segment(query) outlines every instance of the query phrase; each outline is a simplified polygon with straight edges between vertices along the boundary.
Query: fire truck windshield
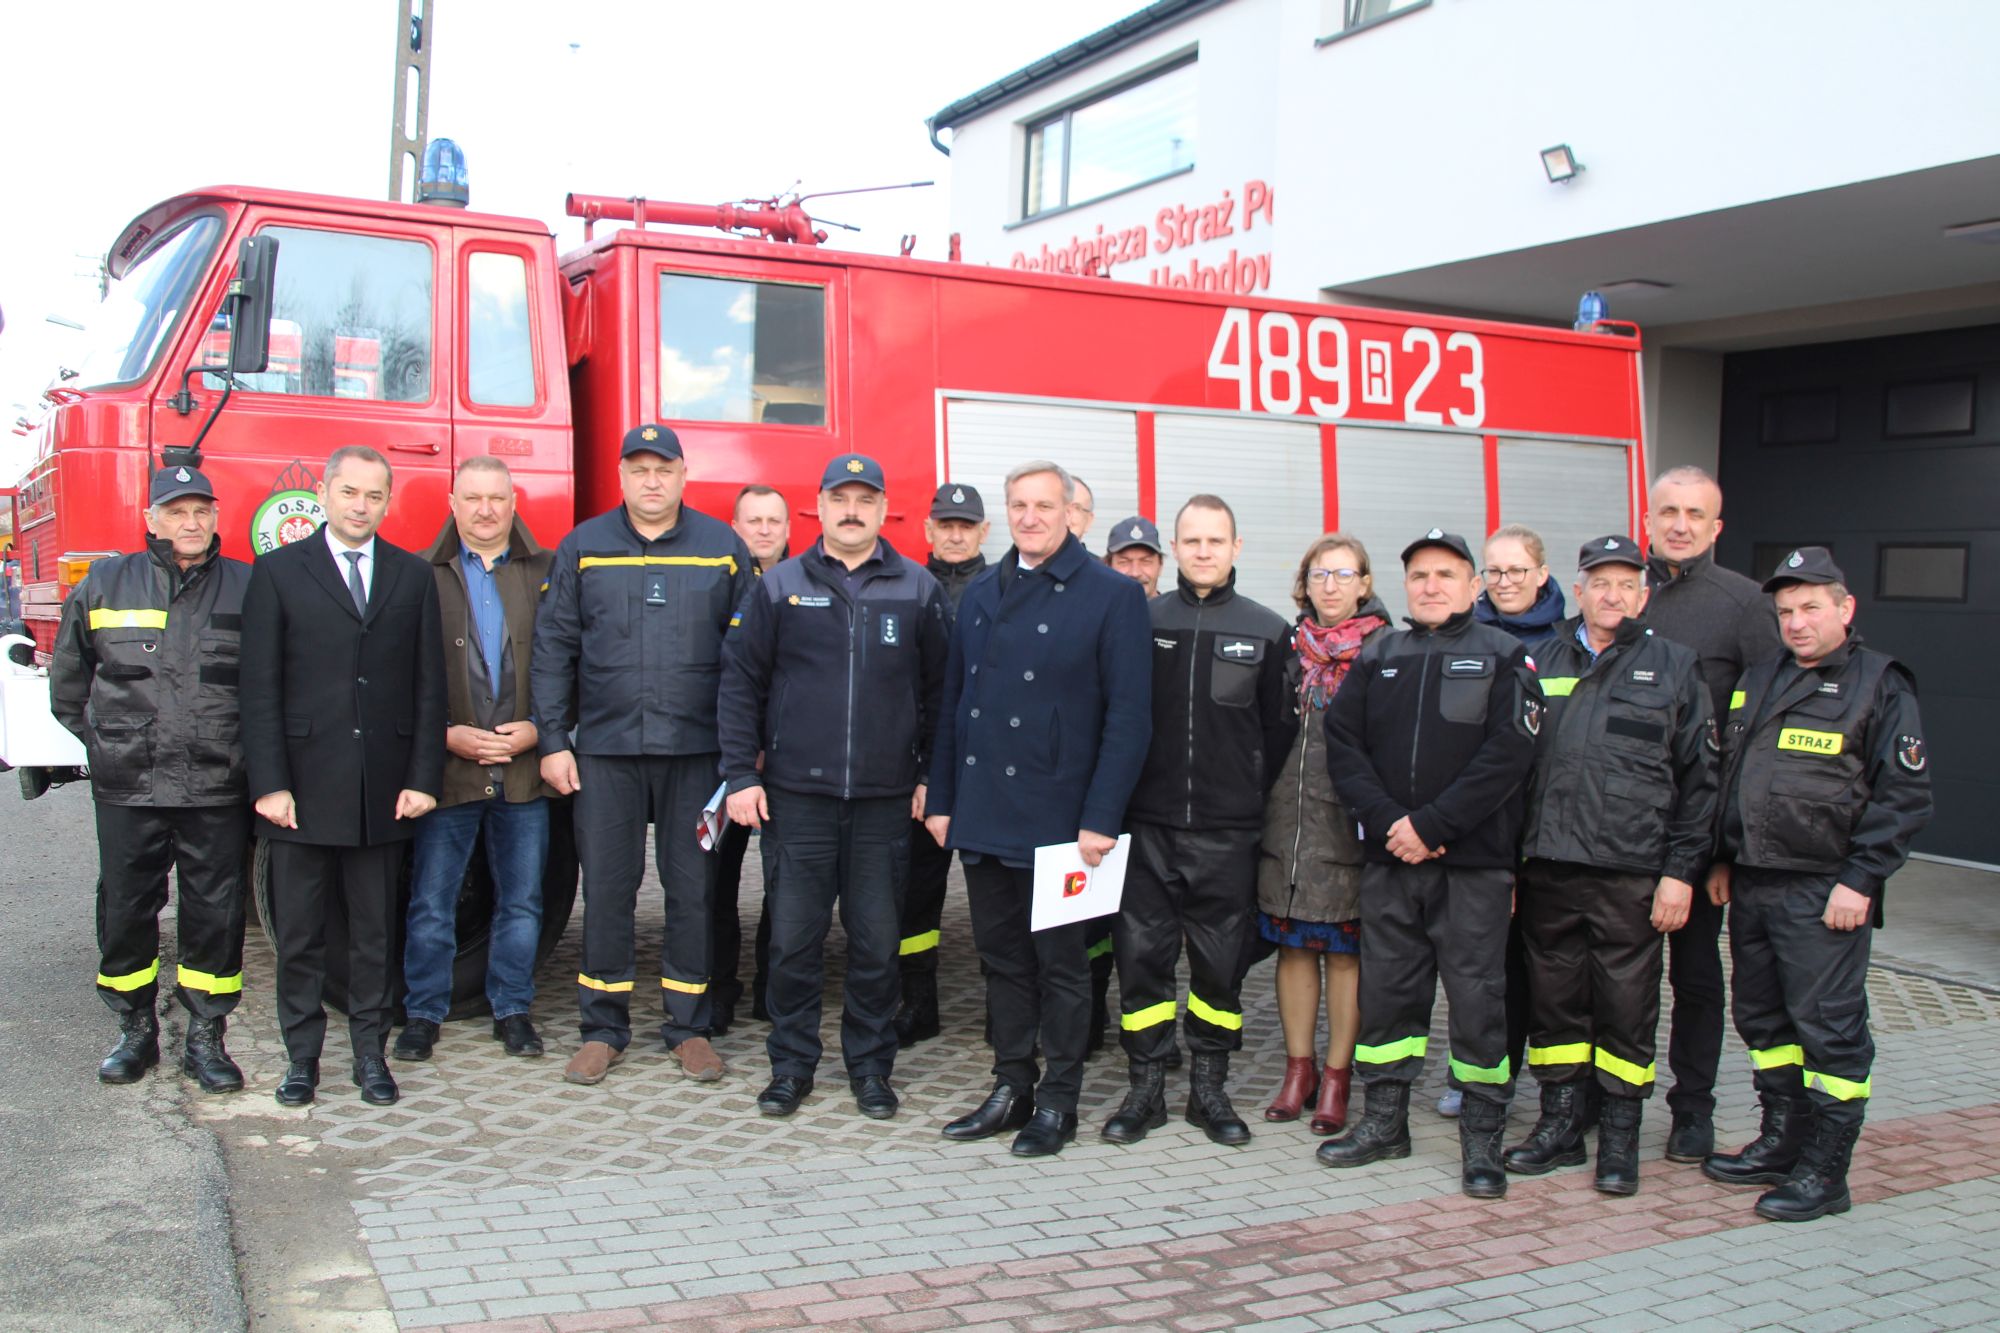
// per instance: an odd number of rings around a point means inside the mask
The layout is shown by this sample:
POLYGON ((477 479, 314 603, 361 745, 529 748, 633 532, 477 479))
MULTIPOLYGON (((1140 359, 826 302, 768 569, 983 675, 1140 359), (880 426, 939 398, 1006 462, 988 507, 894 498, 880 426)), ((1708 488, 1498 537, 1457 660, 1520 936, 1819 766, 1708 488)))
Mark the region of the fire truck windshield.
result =
POLYGON ((220 229, 220 220, 213 215, 199 216, 172 232, 127 271, 123 279, 110 285, 99 310, 89 324, 88 349, 79 368, 78 388, 128 383, 144 375, 179 319, 204 270, 220 229))

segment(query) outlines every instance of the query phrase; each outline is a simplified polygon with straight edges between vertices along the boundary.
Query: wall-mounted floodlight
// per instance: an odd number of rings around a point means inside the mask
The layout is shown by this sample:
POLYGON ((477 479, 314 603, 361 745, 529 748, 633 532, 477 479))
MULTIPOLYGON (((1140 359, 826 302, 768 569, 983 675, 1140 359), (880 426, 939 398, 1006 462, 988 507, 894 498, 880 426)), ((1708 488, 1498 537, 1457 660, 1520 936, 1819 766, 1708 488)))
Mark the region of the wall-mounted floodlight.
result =
POLYGON ((1542 150, 1540 155, 1550 183, 1569 183, 1585 168, 1577 161, 1571 147, 1565 143, 1542 150))

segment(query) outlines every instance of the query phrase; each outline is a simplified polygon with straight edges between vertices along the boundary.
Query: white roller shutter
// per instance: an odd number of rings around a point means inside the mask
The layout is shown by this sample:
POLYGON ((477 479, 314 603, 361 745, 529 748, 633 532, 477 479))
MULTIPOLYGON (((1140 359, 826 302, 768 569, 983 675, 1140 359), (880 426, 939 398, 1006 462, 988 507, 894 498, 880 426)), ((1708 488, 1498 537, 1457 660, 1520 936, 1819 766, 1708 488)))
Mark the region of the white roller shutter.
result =
POLYGON ((1435 526, 1462 535, 1476 550, 1485 535, 1485 490, 1483 444, 1480 436, 1341 426, 1336 437, 1339 478, 1339 513, 1341 530, 1365 543, 1373 570, 1375 591, 1399 622, 1408 609, 1402 586, 1400 552, 1408 543, 1435 526))
POLYGON ((1155 419, 1155 493, 1163 539, 1171 541, 1173 519, 1189 495, 1206 492, 1221 496, 1235 510, 1243 546, 1237 565, 1239 591, 1289 620, 1296 610, 1290 595, 1300 556, 1323 530, 1322 471, 1317 424, 1245 417, 1159 413, 1155 419))
POLYGON ((1502 438, 1499 443, 1500 513, 1502 524, 1525 524, 1543 537, 1551 576, 1560 586, 1572 615, 1575 611, 1576 556, 1582 543, 1612 533, 1630 534, 1628 447, 1624 445, 1502 438))
POLYGON ((1133 412, 1030 403, 965 399, 947 401, 947 480, 972 484, 982 493, 991 527, 984 552, 991 561, 1011 547, 1005 512, 1004 478, 1015 466, 1035 459, 1048 459, 1083 477, 1092 490, 1097 523, 1084 539, 1094 554, 1102 554, 1103 536, 1112 520, 1137 511, 1138 497, 1136 416, 1133 412))

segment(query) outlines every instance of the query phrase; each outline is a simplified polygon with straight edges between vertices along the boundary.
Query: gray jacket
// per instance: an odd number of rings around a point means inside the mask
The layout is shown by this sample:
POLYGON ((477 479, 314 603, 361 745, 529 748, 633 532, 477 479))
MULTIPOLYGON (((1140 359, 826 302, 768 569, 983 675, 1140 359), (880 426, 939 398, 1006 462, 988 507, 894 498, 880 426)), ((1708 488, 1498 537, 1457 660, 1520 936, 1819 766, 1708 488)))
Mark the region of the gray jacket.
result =
MULTIPOLYGON (((1299 708, 1298 727, 1280 775, 1267 797, 1258 868, 1258 909, 1275 918, 1327 924, 1359 918, 1359 888, 1363 857, 1353 818, 1342 808, 1333 787, 1325 755, 1324 709, 1299 708)), ((1287 647, 1286 680, 1295 701, 1303 671, 1296 650, 1287 647)), ((1388 619, 1388 611, 1372 596, 1355 613, 1388 619)))
POLYGON ((1731 694, 1749 667, 1784 652, 1770 599, 1752 579, 1715 564, 1713 549, 1673 570, 1662 557, 1651 556, 1646 567, 1651 594, 1645 612, 1646 622, 1656 635, 1694 650, 1710 697, 1713 716, 1720 721, 1728 716, 1731 694))

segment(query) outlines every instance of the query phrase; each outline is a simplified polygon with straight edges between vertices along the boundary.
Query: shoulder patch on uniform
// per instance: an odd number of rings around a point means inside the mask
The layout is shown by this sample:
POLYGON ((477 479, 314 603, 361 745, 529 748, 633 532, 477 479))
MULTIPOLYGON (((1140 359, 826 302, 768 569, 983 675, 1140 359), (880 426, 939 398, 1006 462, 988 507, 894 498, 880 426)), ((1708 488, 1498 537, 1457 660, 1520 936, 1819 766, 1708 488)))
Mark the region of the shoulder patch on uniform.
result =
POLYGON ((1544 702, 1533 694, 1523 694, 1522 699, 1522 724, 1529 736, 1538 736, 1541 728, 1544 702))
POLYGON ((1896 751, 1898 763, 1908 771, 1913 773, 1922 772, 1927 767, 1928 759, 1923 738, 1907 735, 1898 735, 1896 742, 1896 751))

